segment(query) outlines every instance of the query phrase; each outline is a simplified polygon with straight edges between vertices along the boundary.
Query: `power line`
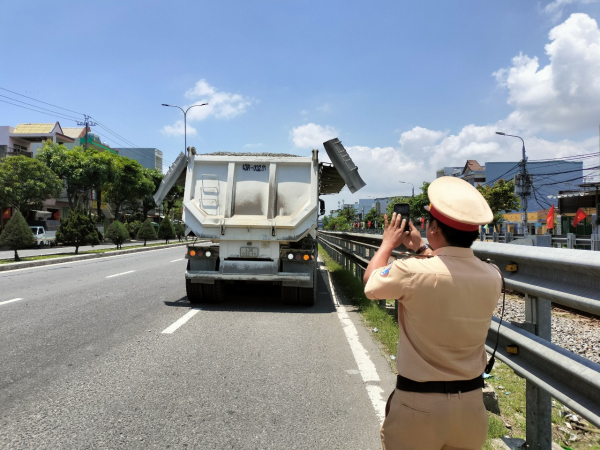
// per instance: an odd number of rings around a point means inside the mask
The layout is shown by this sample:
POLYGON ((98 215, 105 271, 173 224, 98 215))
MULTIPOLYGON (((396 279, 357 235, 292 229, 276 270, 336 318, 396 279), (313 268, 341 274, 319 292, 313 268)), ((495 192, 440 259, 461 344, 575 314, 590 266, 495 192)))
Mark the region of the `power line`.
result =
POLYGON ((59 114, 61 113, 56 113, 52 114, 35 109, 30 108, 20 105, 9 102, 4 100, 0 100, 0 102, 3 102, 9 104, 29 110, 39 113, 44 114, 58 118, 71 121, 77 121, 67 116, 63 116, 59 114))
POLYGON ((76 114, 83 115, 83 113, 78 112, 68 109, 57 106, 31 97, 29 97, 25 95, 0 87, 0 89, 17 95, 22 96, 31 100, 37 101, 37 102, 41 103, 71 112, 76 114))
POLYGON ((9 97, 2 95, 0 95, 0 97, 6 98, 10 100, 25 104, 41 110, 50 112, 55 114, 59 114, 65 117, 69 117, 71 119, 76 120, 80 120, 77 118, 75 118, 64 113, 61 113, 44 108, 28 103, 9 97))

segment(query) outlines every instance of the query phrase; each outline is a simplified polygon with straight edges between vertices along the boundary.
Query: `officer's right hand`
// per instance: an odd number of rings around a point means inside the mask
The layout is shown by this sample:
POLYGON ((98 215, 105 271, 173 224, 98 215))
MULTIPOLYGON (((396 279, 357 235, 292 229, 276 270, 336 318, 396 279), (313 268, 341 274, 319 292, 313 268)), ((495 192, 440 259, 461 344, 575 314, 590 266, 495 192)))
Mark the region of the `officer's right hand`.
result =
MULTIPOLYGON (((407 230, 408 225, 405 219, 402 219, 401 215, 394 212, 392 215, 391 220, 388 221, 388 217, 386 213, 384 216, 384 231, 382 241, 382 246, 384 245, 393 250, 394 249, 405 243, 405 241, 412 233, 407 230)), ((414 226, 411 228, 414 230, 414 226)))

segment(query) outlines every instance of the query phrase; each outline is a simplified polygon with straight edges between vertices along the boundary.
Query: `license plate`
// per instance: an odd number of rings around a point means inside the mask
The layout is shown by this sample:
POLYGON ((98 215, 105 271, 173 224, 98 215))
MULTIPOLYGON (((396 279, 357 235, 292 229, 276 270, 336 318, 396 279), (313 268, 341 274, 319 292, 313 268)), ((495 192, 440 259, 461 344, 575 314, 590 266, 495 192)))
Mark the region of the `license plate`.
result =
POLYGON ((247 258, 259 257, 259 249, 256 247, 241 247, 240 250, 240 257, 247 258))

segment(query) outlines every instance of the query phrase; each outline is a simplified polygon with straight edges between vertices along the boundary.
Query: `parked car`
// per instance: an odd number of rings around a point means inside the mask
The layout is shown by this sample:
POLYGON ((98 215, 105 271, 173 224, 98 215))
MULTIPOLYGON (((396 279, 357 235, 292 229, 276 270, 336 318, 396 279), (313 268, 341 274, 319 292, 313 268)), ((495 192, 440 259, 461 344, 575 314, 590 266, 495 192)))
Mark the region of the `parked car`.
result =
POLYGON ((30 226, 35 240, 35 245, 39 248, 46 246, 52 247, 56 245, 55 231, 47 231, 41 226, 30 226))

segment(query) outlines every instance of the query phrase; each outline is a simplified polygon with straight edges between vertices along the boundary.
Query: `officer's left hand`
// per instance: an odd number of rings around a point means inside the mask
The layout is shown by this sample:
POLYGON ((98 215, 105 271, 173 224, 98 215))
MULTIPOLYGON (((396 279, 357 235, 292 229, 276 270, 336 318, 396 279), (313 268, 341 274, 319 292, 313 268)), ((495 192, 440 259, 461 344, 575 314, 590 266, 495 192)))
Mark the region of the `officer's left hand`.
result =
POLYGON ((410 226, 405 219, 402 219, 401 215, 394 212, 391 219, 388 224, 388 217, 386 213, 384 216, 384 231, 382 241, 382 246, 386 246, 389 248, 394 249, 403 244, 405 240, 409 237, 409 228, 410 226))

